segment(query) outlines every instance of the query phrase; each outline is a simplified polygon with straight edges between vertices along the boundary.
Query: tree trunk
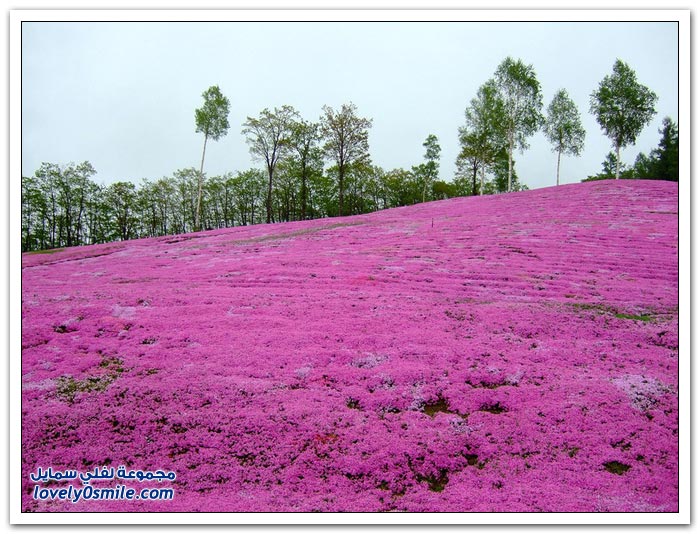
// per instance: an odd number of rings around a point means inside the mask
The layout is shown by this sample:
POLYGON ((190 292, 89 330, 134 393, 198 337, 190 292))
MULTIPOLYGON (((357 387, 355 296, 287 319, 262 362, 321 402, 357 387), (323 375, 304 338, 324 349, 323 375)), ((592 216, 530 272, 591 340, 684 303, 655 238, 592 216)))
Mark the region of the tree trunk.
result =
POLYGON ((512 132, 509 136, 509 140, 508 163, 508 187, 507 192, 511 192, 512 184, 512 162, 513 140, 513 135, 512 132))
POLYGON ((52 203, 51 222, 51 229, 50 248, 55 248, 57 228, 56 227, 56 204, 54 194, 53 196, 53 192, 51 198, 52 203))
POLYGON ((560 183, 559 177, 560 175, 560 163, 561 155, 561 151, 560 149, 558 153, 557 166, 556 185, 558 186, 560 183))
POLYGON ((479 195, 481 196, 483 195, 484 187, 485 166, 485 165, 482 161, 481 168, 481 177, 480 190, 479 195))
POLYGON ((273 173, 273 169, 268 165, 269 180, 268 181, 268 188, 266 204, 266 222, 271 224, 272 218, 272 187, 273 173))
POLYGON ((195 218, 195 231, 200 231, 200 222, 201 202, 202 190, 203 172, 203 168, 205 156, 206 146, 208 137, 205 133, 205 138, 203 148, 203 152, 200 167, 200 171, 198 177, 198 193, 196 209, 195 218))
POLYGON ((343 201, 344 197, 343 193, 344 181, 344 170, 343 166, 339 166, 339 208, 338 215, 341 216, 343 215, 343 201))
POLYGON ((301 210, 301 220, 306 220, 306 204, 307 200, 306 181, 306 162, 304 158, 302 161, 302 194, 301 203, 302 201, 301 210))
POLYGON ((472 195, 475 196, 477 195, 477 190, 476 192, 477 186, 477 182, 478 164, 475 163, 473 169, 472 186, 472 195))
POLYGON ((620 171, 620 145, 616 143, 616 177, 615 175, 616 180, 619 179, 620 171))

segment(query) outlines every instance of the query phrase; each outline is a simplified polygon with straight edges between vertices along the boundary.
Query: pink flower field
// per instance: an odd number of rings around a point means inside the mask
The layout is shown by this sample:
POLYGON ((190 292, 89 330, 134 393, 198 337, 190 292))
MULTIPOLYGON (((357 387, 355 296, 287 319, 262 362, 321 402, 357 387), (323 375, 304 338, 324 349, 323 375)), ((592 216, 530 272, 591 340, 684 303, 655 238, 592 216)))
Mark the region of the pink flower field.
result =
MULTIPOLYGON (((236 228, 22 255, 22 450, 24 511, 134 511, 307 512, 311 511, 510 512, 674 512, 678 510, 678 183, 655 181, 610 180, 486 197, 458 198, 352 217, 236 228), (150 482, 150 487, 172 487, 173 500, 67 501, 34 499, 30 474, 48 468, 89 472, 97 468, 175 472, 175 481, 150 482)), ((78 479, 54 487, 84 487, 78 479)), ((146 481, 129 484, 139 490, 146 481)))

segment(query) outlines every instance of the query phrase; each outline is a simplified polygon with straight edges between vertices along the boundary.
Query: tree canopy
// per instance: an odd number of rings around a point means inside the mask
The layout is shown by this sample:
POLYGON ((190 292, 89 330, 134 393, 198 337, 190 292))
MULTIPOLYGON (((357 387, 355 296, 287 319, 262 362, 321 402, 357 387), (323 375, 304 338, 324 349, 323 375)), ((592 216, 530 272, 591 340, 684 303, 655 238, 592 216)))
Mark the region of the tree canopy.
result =
POLYGON ((481 170, 480 194, 484 194, 484 176, 487 168, 494 163, 497 155, 505 145, 506 132, 505 128, 506 120, 504 103, 495 80, 491 78, 481 86, 465 111, 465 125, 459 129, 459 139, 461 147, 461 156, 465 158, 473 158, 472 168, 473 172, 473 183, 474 195, 476 188, 476 171, 481 170))
POLYGON ((432 187, 433 183, 437 180, 439 171, 439 161, 441 148, 438 142, 438 138, 433 134, 429 134, 422 146, 426 149, 424 156, 425 161, 414 168, 414 172, 418 175, 422 184, 422 202, 425 202, 427 193, 432 187))
POLYGON ((335 161, 338 169, 338 215, 344 215, 344 196, 345 176, 349 165, 356 163, 368 163, 370 159, 369 155, 368 132, 373 120, 357 116, 357 107, 352 103, 341 105, 340 111, 327 106, 323 106, 323 114, 321 118, 321 133, 325 141, 323 148, 326 156, 335 161))
POLYGON ((605 135, 610 138, 616 151, 618 166, 616 172, 616 179, 620 174, 619 164, 620 158, 620 149, 635 143, 637 137, 645 126, 649 124, 656 112, 655 107, 658 98, 656 94, 647 87, 638 82, 635 71, 618 58, 613 67, 613 73, 604 77, 599 86, 590 96, 590 112, 595 116, 605 135))
POLYGON ((222 94, 218 86, 215 85, 208 88, 202 95, 204 102, 201 108, 195 110, 196 132, 205 134, 205 138, 217 141, 228 133, 229 125, 228 117, 229 113, 230 105, 228 98, 222 94))
POLYGON ((558 154, 557 165, 556 184, 559 185, 559 177, 561 154, 567 154, 577 156, 583 151, 586 132, 582 125, 578 109, 565 89, 560 89, 553 98, 547 109, 547 115, 544 125, 544 134, 553 146, 552 150, 558 154))
POLYGON ((532 65, 527 65, 520 60, 514 60, 508 56, 497 68, 495 76, 496 83, 503 101, 504 113, 504 126, 509 165, 508 176, 508 191, 512 191, 512 162, 514 149, 524 150, 528 147, 527 138, 533 135, 540 127, 543 121, 541 110, 543 105, 541 88, 532 65))
POLYGON ((257 118, 248 117, 243 126, 242 133, 246 136, 246 140, 250 147, 250 152, 253 157, 264 161, 268 172, 268 192, 266 206, 267 223, 273 222, 272 200, 273 180, 275 168, 289 142, 289 138, 294 120, 298 118, 298 112, 291 106, 285 105, 272 111, 265 108, 257 118))

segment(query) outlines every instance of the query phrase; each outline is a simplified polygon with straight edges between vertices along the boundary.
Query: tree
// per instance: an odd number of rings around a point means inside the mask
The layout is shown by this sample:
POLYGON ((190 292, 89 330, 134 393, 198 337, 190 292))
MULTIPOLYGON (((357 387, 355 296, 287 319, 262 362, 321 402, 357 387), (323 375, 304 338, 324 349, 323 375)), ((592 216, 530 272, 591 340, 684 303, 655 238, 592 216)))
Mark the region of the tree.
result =
POLYGON ((642 165, 648 163, 638 158, 634 168, 629 168, 625 163, 618 160, 615 152, 611 151, 606 156, 601 165, 602 167, 602 171, 596 175, 589 176, 585 179, 582 180, 582 182, 603 180, 615 178, 616 170, 619 170, 619 178, 631 178, 635 171, 642 169, 642 165))
POLYGON ((21 181, 21 220, 22 250, 23 252, 45 248, 47 243, 47 230, 46 225, 47 199, 42 193, 41 186, 38 176, 23 177, 21 181))
POLYGON ((105 200, 109 208, 111 227, 112 231, 110 235, 110 240, 128 240, 134 238, 135 228, 138 222, 136 218, 136 202, 137 194, 135 184, 123 181, 114 183, 107 187, 104 193, 105 200))
POLYGON ((309 190, 309 205, 308 207, 311 217, 318 218, 332 217, 337 214, 338 210, 336 183, 338 179, 327 172, 313 172, 310 177, 309 190))
POLYGON ((222 95, 218 86, 212 86, 202 94, 204 101, 203 106, 195 111, 196 133, 204 133, 204 143, 198 181, 198 190, 195 219, 195 230, 200 230, 200 216, 204 160, 207 142, 210 138, 215 141, 227 134, 229 127, 228 117, 229 111, 229 101, 226 97, 222 95))
POLYGON ((584 145, 585 135, 585 130, 582 125, 579 112, 575 104, 569 97, 565 89, 560 89, 554 96, 547 110, 547 116, 544 126, 544 133, 553 146, 552 150, 558 154, 557 165, 556 184, 559 184, 561 154, 579 156, 584 145))
POLYGON ((506 147, 502 147, 496 156, 492 165, 493 179, 485 189, 485 193, 504 193, 510 191, 519 191, 525 188, 520 185, 515 167, 515 161, 509 159, 506 147))
POLYGON ((634 177, 636 178, 655 179, 657 168, 657 161, 643 153, 639 153, 635 160, 632 171, 634 177))
POLYGON ((368 199, 369 211, 377 211, 386 207, 385 171, 380 166, 372 166, 368 175, 366 192, 368 199))
POLYGON ((260 169, 251 168, 245 171, 237 173, 236 176, 230 179, 230 183, 235 200, 236 209, 238 210, 239 223, 242 225, 251 225, 263 221, 259 214, 265 201, 266 195, 266 179, 265 172, 260 169))
POLYGON ((83 244, 84 217, 90 190, 90 177, 96 173, 90 162, 86 161, 78 165, 72 163, 61 167, 50 164, 43 164, 41 171, 47 170, 47 177, 50 182, 52 202, 54 211, 54 224, 57 231, 57 238, 59 245, 72 246, 83 244))
POLYGON ((372 120, 360 117, 356 115, 357 107, 351 103, 342 105, 341 109, 337 111, 327 106, 323 106, 323 114, 321 118, 321 133, 325 141, 323 148, 326 156, 334 160, 337 166, 338 182, 338 215, 343 216, 344 181, 349 165, 356 163, 369 163, 368 130, 372 125, 372 120))
POLYGON ((616 175, 617 169, 621 172, 627 171, 627 165, 620 160, 618 155, 614 152, 609 152, 602 163, 602 172, 601 174, 609 178, 611 178, 616 175))
POLYGON ((679 181, 679 138, 678 125, 669 117, 663 118, 662 128, 658 131, 662 136, 658 146, 651 152, 651 158, 654 162, 656 174, 653 178, 664 180, 679 181))
POLYGON ((103 243, 109 240, 110 223, 109 219, 110 215, 109 211, 111 207, 107 204, 107 200, 105 196, 106 186, 99 185, 93 182, 89 182, 88 187, 89 191, 86 206, 86 214, 85 218, 86 230, 86 238, 85 243, 90 244, 103 243))
POLYGON ((413 173, 402 168, 398 168, 385 173, 383 178, 386 198, 385 207, 391 208, 394 207, 412 205, 420 202, 420 186, 413 173))
POLYGON ((301 174, 296 164, 295 158, 291 157, 285 157, 280 160, 277 167, 275 179, 275 187, 273 191, 273 217, 280 222, 285 222, 299 219, 299 203, 301 195, 301 174))
POLYGON ((143 179, 141 186, 136 193, 137 199, 136 201, 139 212, 137 216, 139 220, 139 225, 144 236, 153 237, 166 234, 167 216, 163 216, 162 212, 164 207, 167 206, 168 200, 160 198, 157 184, 143 179), (161 202, 166 205, 161 206, 161 202))
POLYGON ((43 163, 32 178, 23 178, 22 189, 22 225, 23 247, 27 250, 89 244, 91 236, 94 200, 99 188, 90 178, 96 173, 91 164, 86 161, 80 164, 59 165, 50 163, 43 163))
POLYGON ((633 177, 651 179, 677 181, 679 177, 678 128, 675 122, 669 117, 665 117, 662 123, 662 127, 659 131, 661 138, 657 147, 652 150, 649 154, 639 153, 635 161, 632 171, 633 177))
POLYGON ((439 161, 441 149, 440 145, 438 143, 438 138, 433 134, 429 134, 422 146, 426 149, 424 156, 425 162, 420 166, 420 173, 423 180, 422 202, 425 202, 426 193, 428 189, 437 178, 439 169, 439 161))
POLYGON ((289 145, 290 149, 294 154, 299 167, 301 182, 301 210, 300 217, 303 221, 307 216, 308 192, 308 184, 310 173, 314 166, 322 165, 321 156, 321 150, 316 146, 320 139, 319 124, 308 122, 302 119, 291 124, 291 132, 289 138, 289 145))
POLYGON ((201 175, 195 168, 178 169, 173 174, 173 183, 175 196, 174 203, 174 222, 175 224, 174 233, 184 233, 197 230, 197 223, 198 185, 201 175))
POLYGON ((479 195, 480 191, 476 180, 480 162, 478 158, 464 147, 459 154, 455 162, 456 166, 455 174, 453 180, 457 192, 459 196, 474 196, 479 195))
POLYGON ((498 67, 495 75, 496 83, 503 101, 505 119, 503 124, 506 136, 506 144, 508 152, 508 187, 507 191, 511 191, 512 181, 513 149, 518 148, 521 152, 529 147, 526 140, 538 130, 543 121, 541 113, 542 103, 542 97, 541 90, 532 65, 526 65, 520 60, 515 61, 508 56, 498 67))
POLYGON ((459 129, 459 138, 462 148, 461 157, 471 161, 473 173, 473 194, 476 194, 476 171, 481 170, 480 194, 484 193, 484 177, 487 167, 493 163, 504 145, 503 141, 506 134, 505 127, 506 123, 505 106, 495 80, 490 79, 479 88, 476 97, 472 99, 465 111, 465 125, 459 129))
MULTIPOLYGON (((637 82, 636 73, 626 64, 617 58, 613 68, 613 74, 604 77, 597 90, 590 95, 590 112, 595 116, 605 135, 611 139, 614 147, 618 164, 620 160, 620 149, 635 143, 637 137, 655 114, 655 105, 658 99, 657 95, 645 86, 637 82)), ((617 180, 620 175, 619 164, 615 174, 617 180)))
POLYGON ((165 235, 174 233, 174 229, 171 222, 176 218, 175 212, 176 206, 176 189, 173 181, 167 177, 163 177, 155 182, 152 188, 152 192, 158 211, 158 218, 160 226, 156 233, 159 235, 165 235))
POLYGON ((273 222, 272 195, 274 170, 289 141, 292 125, 298 114, 293 107, 285 105, 280 108, 275 108, 273 112, 266 108, 261 112, 258 118, 247 117, 247 121, 244 123, 242 133, 246 136, 246 140, 250 147, 252 156, 265 162, 268 174, 268 187, 266 205, 266 211, 267 223, 273 222))
POLYGON ((432 187, 433 191, 432 192, 433 198, 436 200, 442 200, 452 198, 458 196, 458 190, 457 186, 453 183, 445 182, 441 180, 433 182, 432 187))
POLYGON ((479 189, 477 185, 477 177, 481 162, 476 152, 473 148, 475 144, 472 140, 474 139, 474 134, 467 134, 463 139, 460 135, 460 143, 464 138, 465 142, 455 161, 456 167, 454 179, 454 183, 458 185, 458 189, 461 195, 467 196, 470 195, 474 196, 479 194, 479 189))

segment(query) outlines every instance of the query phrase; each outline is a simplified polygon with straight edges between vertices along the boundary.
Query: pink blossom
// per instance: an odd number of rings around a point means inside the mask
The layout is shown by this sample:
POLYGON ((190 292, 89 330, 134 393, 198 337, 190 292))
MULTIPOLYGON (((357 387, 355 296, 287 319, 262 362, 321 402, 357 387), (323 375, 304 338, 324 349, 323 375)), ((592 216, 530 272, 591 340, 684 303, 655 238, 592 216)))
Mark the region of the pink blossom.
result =
POLYGON ((625 180, 577 184, 490 197, 452 199, 353 217, 247 227, 68 249, 50 254, 25 254, 22 259, 22 429, 23 507, 25 511, 616 511, 678 511, 678 186, 670 182, 625 180), (172 501, 61 502, 32 500, 30 474, 40 466, 83 471, 102 465, 177 472, 172 501))

